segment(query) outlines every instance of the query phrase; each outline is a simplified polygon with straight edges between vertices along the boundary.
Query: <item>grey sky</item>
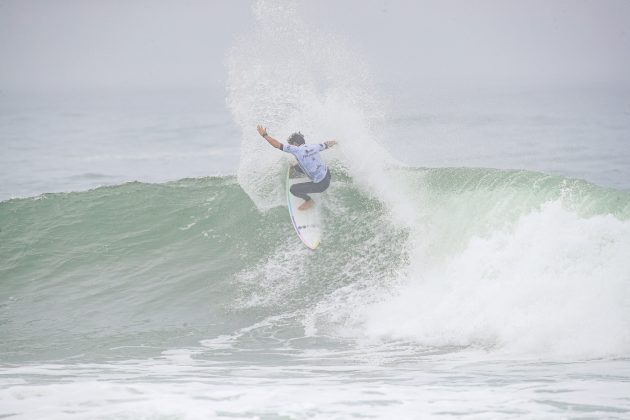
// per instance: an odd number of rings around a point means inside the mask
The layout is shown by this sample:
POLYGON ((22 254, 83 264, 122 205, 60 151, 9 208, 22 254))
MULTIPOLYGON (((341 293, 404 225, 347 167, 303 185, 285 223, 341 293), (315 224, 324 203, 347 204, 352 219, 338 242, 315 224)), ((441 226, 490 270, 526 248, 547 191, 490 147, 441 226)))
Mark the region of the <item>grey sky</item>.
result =
MULTIPOLYGON (((630 84, 630 0, 587 1, 583 0, 529 1, 497 0, 457 1, 368 0, 300 1, 301 15, 311 28, 337 34, 365 57, 377 81, 392 80, 415 84, 459 85, 473 83, 495 83, 512 85, 616 83, 630 84)), ((250 0, 217 1, 189 0, 182 1, 142 0, 0 0, 0 89, 29 88, 172 86, 223 86, 226 75, 224 61, 226 53, 235 38, 251 29, 254 24, 250 0)))

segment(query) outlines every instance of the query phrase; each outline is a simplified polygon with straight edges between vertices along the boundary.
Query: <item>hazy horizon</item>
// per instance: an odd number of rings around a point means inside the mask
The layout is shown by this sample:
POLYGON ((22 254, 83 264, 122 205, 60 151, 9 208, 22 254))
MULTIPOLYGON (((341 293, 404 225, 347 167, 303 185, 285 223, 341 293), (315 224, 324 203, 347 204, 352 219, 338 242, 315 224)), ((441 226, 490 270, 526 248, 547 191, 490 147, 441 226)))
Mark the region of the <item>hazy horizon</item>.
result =
MULTIPOLYGON (((403 86, 456 88, 469 86, 550 87, 599 85, 630 86, 630 2, 611 0, 600 2, 585 1, 527 2, 487 0, 473 3, 450 1, 352 1, 297 2, 299 13, 311 30, 320 30, 337 37, 352 47, 365 59, 375 83, 396 83, 403 86)), ((130 2, 62 0, 48 3, 32 0, 5 0, 0 2, 0 53, 3 63, 0 67, 0 90, 31 90, 107 88, 222 88, 226 80, 225 57, 236 38, 253 31, 254 21, 250 0, 227 2, 192 0, 183 3, 141 0, 130 2)))

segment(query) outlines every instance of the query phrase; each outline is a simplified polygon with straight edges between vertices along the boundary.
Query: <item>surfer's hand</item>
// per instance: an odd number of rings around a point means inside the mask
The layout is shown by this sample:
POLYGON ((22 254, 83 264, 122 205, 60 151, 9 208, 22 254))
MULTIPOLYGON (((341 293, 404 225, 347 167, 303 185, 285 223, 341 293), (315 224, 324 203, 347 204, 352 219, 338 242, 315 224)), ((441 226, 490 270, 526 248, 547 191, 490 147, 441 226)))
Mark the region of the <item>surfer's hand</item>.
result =
POLYGON ((264 136, 268 134, 267 133, 266 128, 261 125, 258 125, 257 128, 257 130, 262 137, 266 137, 264 136))
POLYGON ((329 148, 337 144, 337 142, 333 140, 329 141, 326 141, 325 144, 327 148, 329 148))

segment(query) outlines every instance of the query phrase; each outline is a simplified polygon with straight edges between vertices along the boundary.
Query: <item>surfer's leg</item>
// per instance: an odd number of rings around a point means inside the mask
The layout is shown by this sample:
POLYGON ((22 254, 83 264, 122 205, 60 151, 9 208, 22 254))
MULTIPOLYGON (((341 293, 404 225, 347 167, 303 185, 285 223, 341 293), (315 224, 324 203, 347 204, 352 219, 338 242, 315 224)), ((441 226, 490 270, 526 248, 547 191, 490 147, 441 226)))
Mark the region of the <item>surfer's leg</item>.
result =
POLYGON ((331 178, 330 171, 328 171, 324 179, 318 183, 310 182, 301 183, 295 184, 291 186, 290 191, 293 195, 303 199, 307 201, 312 199, 308 194, 313 193, 320 193, 324 191, 329 187, 331 178))
POLYGON ((307 182, 291 185, 290 192, 294 195, 305 200, 298 208, 298 210, 305 210, 313 206, 314 202, 308 193, 316 191, 316 184, 312 182, 307 182))
POLYGON ((313 184, 313 189, 307 192, 314 193, 319 193, 323 192, 329 187, 331 178, 330 170, 328 170, 326 174, 326 175, 322 181, 313 184))
POLYGON ((315 204, 314 200, 310 199, 311 200, 304 201, 298 208, 298 210, 306 210, 313 206, 315 204))
POLYGON ((312 182, 306 182, 302 183, 295 184, 290 187, 290 192, 295 196, 301 198, 306 201, 312 200, 308 193, 314 192, 313 187, 315 184, 312 182))
POLYGON ((295 184, 291 186, 290 191, 293 195, 306 200, 303 204, 299 206, 299 210, 305 210, 311 207, 314 203, 312 199, 308 194, 313 193, 320 193, 324 191, 329 187, 331 176, 329 170, 324 179, 318 183, 309 182, 303 183, 295 184))

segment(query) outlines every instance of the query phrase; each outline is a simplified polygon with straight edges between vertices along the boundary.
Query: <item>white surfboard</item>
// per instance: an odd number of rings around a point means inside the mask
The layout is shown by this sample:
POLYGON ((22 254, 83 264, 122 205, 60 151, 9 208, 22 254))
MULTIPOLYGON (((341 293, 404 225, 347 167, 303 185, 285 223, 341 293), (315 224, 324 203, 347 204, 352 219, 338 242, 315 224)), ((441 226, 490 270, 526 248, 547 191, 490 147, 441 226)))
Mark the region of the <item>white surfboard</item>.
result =
POLYGON ((306 210, 297 210, 304 200, 295 196, 290 193, 290 187, 297 183, 308 182, 309 180, 304 174, 292 170, 292 165, 289 165, 286 181, 286 189, 289 213, 295 230, 298 236, 306 246, 313 250, 319 245, 321 238, 320 219, 319 206, 317 202, 310 208, 306 210))

